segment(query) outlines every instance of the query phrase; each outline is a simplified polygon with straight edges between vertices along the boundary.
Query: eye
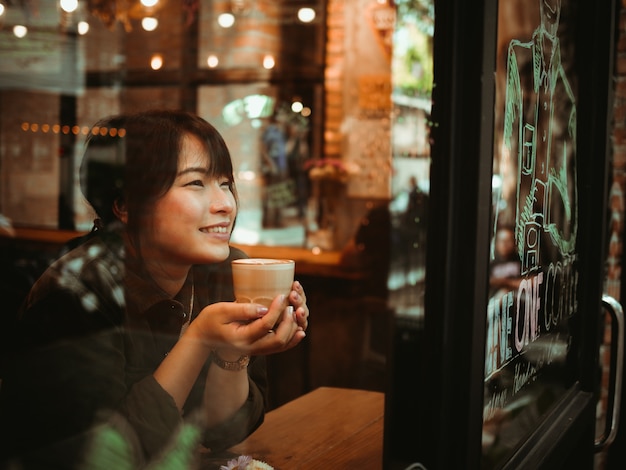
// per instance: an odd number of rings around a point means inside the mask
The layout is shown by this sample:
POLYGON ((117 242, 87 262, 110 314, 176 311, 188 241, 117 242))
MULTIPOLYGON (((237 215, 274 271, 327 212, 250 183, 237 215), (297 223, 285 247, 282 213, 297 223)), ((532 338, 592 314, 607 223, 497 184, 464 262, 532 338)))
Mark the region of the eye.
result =
POLYGON ((199 179, 195 180, 194 180, 186 184, 185 186, 196 186, 203 187, 204 185, 203 181, 199 179))

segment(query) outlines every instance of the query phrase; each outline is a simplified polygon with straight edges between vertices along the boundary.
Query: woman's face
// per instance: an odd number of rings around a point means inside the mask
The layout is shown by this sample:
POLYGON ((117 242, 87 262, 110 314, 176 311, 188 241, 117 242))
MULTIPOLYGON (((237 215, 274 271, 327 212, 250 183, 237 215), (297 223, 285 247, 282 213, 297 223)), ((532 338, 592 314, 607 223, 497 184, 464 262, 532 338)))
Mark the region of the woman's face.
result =
POLYGON ((141 243, 144 259, 150 263, 158 263, 164 267, 168 265, 179 265, 187 268, 192 264, 217 262, 225 260, 229 254, 229 242, 236 214, 236 200, 227 177, 212 178, 208 176, 209 161, 210 157, 197 137, 188 134, 183 141, 182 151, 179 156, 177 176, 171 188, 155 204, 152 214, 148 216, 147 230, 143 234, 141 243))

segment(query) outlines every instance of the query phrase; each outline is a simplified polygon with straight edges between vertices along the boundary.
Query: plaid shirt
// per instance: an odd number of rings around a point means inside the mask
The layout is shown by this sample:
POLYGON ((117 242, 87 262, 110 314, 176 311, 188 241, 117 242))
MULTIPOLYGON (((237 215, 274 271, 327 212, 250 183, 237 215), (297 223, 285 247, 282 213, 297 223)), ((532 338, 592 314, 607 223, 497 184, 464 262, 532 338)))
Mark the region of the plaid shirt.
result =
MULTIPOLYGON (((155 381, 152 374, 178 339, 185 316, 183 303, 170 297, 139 269, 137 259, 125 259, 122 238, 118 233, 103 231, 68 253, 51 265, 33 287, 25 304, 14 339, 12 352, 0 391, 0 456, 21 454, 20 460, 28 469, 37 465, 51 468, 56 463, 73 469, 83 457, 84 450, 98 425, 120 415, 130 426, 129 441, 137 441, 138 460, 149 460, 164 449, 186 417, 193 417, 202 403, 204 385, 210 361, 205 364, 187 400, 182 417, 170 395, 155 381)), ((263 422, 267 385, 265 359, 253 358, 249 367, 250 391, 247 402, 231 419, 214 428, 204 430, 203 444, 214 451, 225 449, 244 439, 263 422)), ((229 259, 214 265, 194 266, 192 270, 195 288, 193 320, 202 308, 210 303, 234 300, 230 261, 246 255, 233 247, 229 259)), ((180 295, 187 300, 190 294, 188 281, 180 295)))

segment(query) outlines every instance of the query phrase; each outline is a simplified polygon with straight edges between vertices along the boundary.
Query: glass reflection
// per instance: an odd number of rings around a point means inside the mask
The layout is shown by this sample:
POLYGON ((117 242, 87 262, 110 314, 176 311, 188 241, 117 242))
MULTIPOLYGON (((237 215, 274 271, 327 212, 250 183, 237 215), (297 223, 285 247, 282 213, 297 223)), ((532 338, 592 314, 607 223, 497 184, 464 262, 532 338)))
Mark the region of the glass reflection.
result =
POLYGON ((570 323, 577 312, 575 294, 578 280, 576 238, 578 219, 576 164, 576 107, 577 85, 574 70, 574 4, 566 1, 565 0, 500 2, 497 58, 494 163, 494 228, 492 242, 487 319, 483 428, 483 468, 498 468, 536 426, 572 383, 571 374, 573 343, 570 333, 570 323))
POLYGON ((431 95, 433 83, 433 61, 434 3, 428 0, 397 2, 397 21, 393 39, 392 78, 393 85, 392 142, 393 165, 392 198, 389 207, 391 218, 391 266, 388 283, 390 295, 389 303, 395 310, 397 317, 420 321, 423 316, 426 240, 426 233, 428 221, 428 199, 430 176, 430 146, 429 135, 431 104, 431 95))
POLYGON ((4 95, 5 143, 22 156, 20 165, 3 161, 3 173, 15 175, 5 184, 1 210, 17 226, 53 229, 89 230, 93 219, 77 190, 77 162, 86 135, 71 129, 84 128, 102 116, 119 112, 150 108, 189 108, 215 122, 232 149, 240 180, 243 211, 233 241, 239 243, 304 246, 306 241, 303 208, 306 204, 308 185, 294 183, 302 180, 302 171, 291 167, 289 177, 293 183, 287 189, 293 201, 285 208, 284 227, 263 228, 260 202, 265 191, 261 169, 261 134, 268 116, 279 109, 288 109, 284 116, 285 131, 298 136, 298 149, 319 156, 319 144, 311 145, 321 134, 321 89, 323 85, 322 46, 324 10, 318 1, 311 2, 305 25, 297 16, 297 10, 269 7, 253 2, 234 2, 230 14, 238 21, 227 30, 218 25, 218 5, 204 2, 150 2, 117 4, 112 9, 113 2, 51 2, 1 2, 0 45, 3 65, 0 71, 0 92, 4 95), (45 149, 60 149, 60 161, 38 157, 45 149), (255 39, 261 31, 268 40, 259 46, 255 39), (21 26, 24 33, 19 38, 13 34, 13 26, 21 26), (257 45, 250 49, 239 45, 254 40, 257 45), (300 103, 301 109, 290 109, 292 102, 300 103), (15 131, 28 125, 28 134, 15 131), (295 121, 302 127, 296 132, 293 128, 295 121), (68 129, 52 133, 43 129, 68 129))

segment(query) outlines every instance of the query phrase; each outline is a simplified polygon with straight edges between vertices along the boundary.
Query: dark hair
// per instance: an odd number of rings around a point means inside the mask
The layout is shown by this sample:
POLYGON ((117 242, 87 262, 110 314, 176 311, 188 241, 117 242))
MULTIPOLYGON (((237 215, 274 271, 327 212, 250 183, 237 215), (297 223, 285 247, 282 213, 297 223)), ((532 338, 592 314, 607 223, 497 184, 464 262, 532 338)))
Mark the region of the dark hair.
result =
POLYGON ((221 135, 212 125, 202 118, 189 112, 174 110, 151 110, 130 114, 114 116, 102 120, 95 124, 88 138, 81 168, 81 189, 103 224, 107 225, 117 220, 113 211, 114 203, 123 204, 128 212, 127 232, 135 243, 142 224, 142 217, 151 210, 152 205, 170 189, 176 177, 179 157, 185 136, 190 134, 195 136, 203 143, 210 158, 209 176, 228 178, 236 199, 232 161, 229 151, 221 135))
POLYGON ((101 223, 105 225, 116 219, 113 211, 113 202, 119 199, 123 199, 125 153, 122 139, 119 130, 124 128, 124 116, 114 116, 99 121, 93 126, 85 143, 85 149, 80 170, 80 183, 83 194, 95 211, 98 218, 96 225, 101 223))

